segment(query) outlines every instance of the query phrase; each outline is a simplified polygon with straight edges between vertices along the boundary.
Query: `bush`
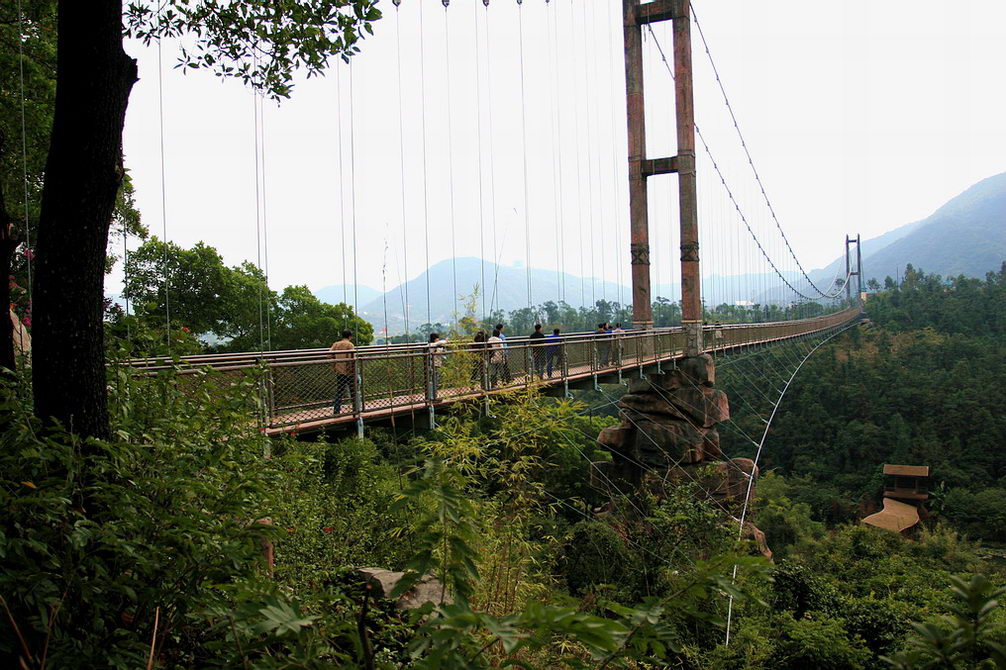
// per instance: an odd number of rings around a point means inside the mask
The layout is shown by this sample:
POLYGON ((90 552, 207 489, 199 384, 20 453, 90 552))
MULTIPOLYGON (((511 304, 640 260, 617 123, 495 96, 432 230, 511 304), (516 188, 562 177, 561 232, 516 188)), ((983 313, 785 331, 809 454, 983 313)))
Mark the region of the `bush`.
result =
POLYGON ((3 512, 0 554, 4 561, 0 584, 13 625, 0 627, 0 653, 44 657, 52 667, 145 667, 153 640, 157 656, 177 665, 187 665, 215 633, 196 623, 200 612, 232 599, 225 589, 241 584, 254 585, 261 570, 262 541, 274 535, 273 529, 254 522, 268 511, 267 501, 282 484, 282 472, 262 455, 264 439, 249 422, 244 397, 255 385, 250 379, 228 395, 194 400, 176 393, 169 379, 137 389, 125 379, 112 399, 114 441, 82 443, 62 429, 43 432, 24 404, 9 405, 4 413, 0 449, 0 508, 3 512))
POLYGON ((778 621, 781 638, 777 644, 775 661, 770 667, 783 669, 802 670, 809 668, 824 670, 855 670, 865 667, 871 655, 861 639, 855 636, 849 636, 845 629, 845 623, 842 619, 820 618, 805 618, 795 619, 788 615, 780 616, 778 621))
POLYGON ((583 521, 573 525, 568 534, 559 559, 559 572, 563 575, 572 595, 582 595, 592 587, 600 585, 621 585, 627 576, 627 569, 634 557, 622 538, 607 523, 596 521, 583 521))

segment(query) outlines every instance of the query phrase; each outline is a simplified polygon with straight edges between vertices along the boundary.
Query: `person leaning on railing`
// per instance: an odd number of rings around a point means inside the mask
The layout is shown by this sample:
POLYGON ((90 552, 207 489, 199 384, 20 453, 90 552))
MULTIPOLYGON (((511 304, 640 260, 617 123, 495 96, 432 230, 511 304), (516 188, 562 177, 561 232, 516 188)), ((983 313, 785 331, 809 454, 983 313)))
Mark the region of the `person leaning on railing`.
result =
POLYGON ((334 359, 333 368, 336 375, 336 391, 333 406, 334 414, 340 414, 341 410, 343 397, 348 394, 351 402, 355 405, 356 399, 355 359, 354 345, 352 341, 353 335, 352 330, 343 330, 341 334, 342 338, 331 345, 329 356, 334 359))

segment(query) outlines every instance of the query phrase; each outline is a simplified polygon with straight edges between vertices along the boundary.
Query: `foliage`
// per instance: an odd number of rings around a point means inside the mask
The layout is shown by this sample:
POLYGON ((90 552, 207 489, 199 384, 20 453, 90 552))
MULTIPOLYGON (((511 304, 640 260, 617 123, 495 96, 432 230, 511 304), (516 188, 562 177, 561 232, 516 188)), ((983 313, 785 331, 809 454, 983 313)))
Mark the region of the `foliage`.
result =
POLYGON ((811 506, 805 502, 794 502, 792 498, 793 480, 784 477, 773 471, 769 471, 760 477, 757 484, 757 501, 754 512, 754 521, 757 527, 765 533, 767 543, 772 549, 774 557, 781 559, 787 555, 792 547, 808 539, 820 539, 824 532, 824 524, 812 520, 811 506))
POLYGON ((565 577, 568 588, 573 595, 583 595, 589 588, 604 585, 616 585, 626 579, 626 573, 636 556, 612 527, 602 521, 592 521, 584 520, 571 527, 567 534, 560 559, 561 565, 561 574, 565 577))
MULTIPOLYGON (((344 303, 333 305, 322 302, 310 292, 306 286, 289 286, 284 289, 277 302, 270 331, 270 349, 289 349, 327 347, 341 338, 341 332, 348 329, 354 332, 354 343, 367 345, 373 338, 373 328, 371 324, 353 313, 352 307, 344 303)), ((237 338, 226 346, 231 350, 248 349, 251 343, 237 338)))
POLYGON ((932 328, 942 333, 981 336, 1006 334, 1006 312, 1001 308, 1006 302, 1006 269, 988 273, 985 280, 961 276, 944 279, 938 275, 928 274, 908 263, 902 283, 886 282, 887 289, 871 295, 867 305, 871 318, 886 329, 897 332, 932 328))
MULTIPOLYGON (((971 535, 992 541, 1006 541, 1006 521, 1002 517, 1006 461, 999 445, 1006 441, 1006 397, 993 391, 1006 375, 1006 351, 1001 347, 1002 273, 991 274, 988 280, 955 280, 948 285, 922 273, 910 273, 903 286, 871 295, 866 307, 875 324, 857 328, 827 344, 808 360, 790 388, 772 428, 770 448, 765 450, 763 466, 787 475, 789 506, 808 504, 814 520, 836 523, 858 519, 873 511, 881 496, 883 463, 928 464, 934 474, 932 488, 939 492, 931 508, 971 535)), ((750 382, 741 377, 732 380, 727 367, 720 379, 731 398, 751 399, 750 382)), ((725 431, 722 446, 728 454, 747 454, 744 441, 725 431)), ((741 429, 756 430, 758 417, 732 416, 741 429)))
MULTIPOLYGON (((37 237, 37 227, 46 156, 49 145, 55 99, 56 37, 56 0, 21 0, 0 5, 0 201, 7 211, 0 214, 0 220, 5 220, 4 213, 14 221, 15 236, 25 242, 20 253, 15 255, 12 269, 17 286, 28 287, 28 266, 34 255, 33 244, 37 237)), ((106 262, 109 271, 118 257, 116 253, 123 234, 145 238, 147 233, 135 205, 131 180, 127 170, 116 200, 106 262)), ((20 317, 30 316, 27 291, 14 294, 15 307, 20 317)))
POLYGON ((957 601, 957 611, 934 622, 912 624, 916 634, 908 640, 908 650, 885 659, 892 667, 907 670, 938 668, 1006 667, 1006 649, 1003 645, 1004 630, 1001 623, 993 620, 999 605, 998 598, 1006 592, 1006 588, 996 587, 983 575, 974 575, 967 579, 951 577, 951 591, 957 601))
MULTIPOLYGON (((304 286, 289 286, 279 296, 268 287, 266 277, 253 263, 227 268, 217 250, 200 242, 188 250, 154 237, 130 254, 126 264, 125 297, 131 301, 140 333, 161 329, 160 340, 133 339, 131 346, 136 355, 158 355, 160 342, 164 341, 163 329, 166 315, 170 314, 173 330, 183 330, 217 343, 215 348, 226 351, 246 351, 260 348, 282 349, 326 347, 340 338, 342 329, 354 330, 356 344, 366 344, 373 338, 373 328, 369 323, 353 314, 352 308, 345 304, 331 305, 321 302, 304 286)), ((112 335, 121 337, 123 328, 114 326, 122 320, 112 313, 112 335)), ((171 353, 194 353, 185 348, 171 348, 171 353)))
POLYGON ((404 530, 396 542, 388 541, 390 530, 407 524, 407 518, 389 510, 402 483, 395 468, 381 460, 373 443, 366 439, 348 438, 334 443, 304 443, 306 448, 291 449, 282 460, 292 465, 287 472, 287 484, 296 494, 273 499, 270 513, 275 524, 284 530, 284 535, 278 545, 279 558, 275 575, 284 582, 300 589, 315 589, 340 576, 344 565, 400 565, 404 560, 404 549, 412 540, 414 531, 404 530))
POLYGON ((160 315, 162 320, 169 309, 172 318, 198 335, 210 333, 235 337, 255 330, 258 324, 258 309, 254 309, 254 315, 235 313, 235 308, 241 305, 256 306, 260 297, 264 297, 267 306, 274 306, 275 297, 265 284, 265 280, 256 268, 227 268, 216 249, 200 242, 190 249, 184 249, 172 242, 161 241, 155 236, 131 253, 125 265, 125 296, 131 300, 135 313, 142 316, 160 315))
POLYGON ((106 347, 109 359, 120 360, 135 357, 189 355, 202 353, 205 347, 187 327, 174 325, 166 335, 163 319, 158 319, 156 315, 148 315, 141 317, 134 314, 127 315, 122 307, 112 304, 106 312, 106 347))
POLYGON ((382 17, 375 0, 329 0, 322 2, 305 2, 301 0, 277 0, 267 6, 252 2, 219 3, 207 0, 193 1, 175 0, 164 6, 150 1, 138 0, 129 4, 125 12, 126 35, 148 42, 165 38, 192 37, 191 45, 182 49, 179 67, 211 70, 218 76, 235 77, 277 99, 290 96, 294 71, 303 69, 309 77, 323 73, 331 56, 338 56, 345 60, 360 50, 357 44, 365 32, 373 34, 371 23, 382 17))
POLYGON ((442 602, 448 589, 459 605, 466 606, 473 592, 473 582, 479 574, 475 565, 476 553, 473 546, 478 533, 471 504, 463 493, 463 481, 457 472, 449 470, 440 462, 428 461, 417 479, 401 494, 392 510, 401 509, 409 502, 428 496, 431 500, 434 513, 421 521, 415 529, 414 554, 407 564, 404 577, 399 581, 391 595, 396 598, 411 589, 419 579, 429 573, 435 574, 443 586, 440 598, 442 602))
POLYGON ((795 670, 805 668, 818 668, 830 670, 852 670, 864 668, 870 657, 869 651, 858 637, 848 635, 845 629, 845 622, 841 619, 819 619, 807 618, 796 619, 783 615, 778 622, 781 634, 780 640, 776 647, 776 656, 772 665, 777 668, 783 668, 795 670))
POLYGON ((188 665, 190 650, 205 642, 207 632, 190 624, 201 609, 228 599, 215 585, 251 586, 256 582, 262 542, 272 534, 269 527, 254 523, 277 479, 269 462, 261 459, 262 437, 247 423, 248 409, 244 396, 254 382, 220 398, 183 396, 165 381, 156 380, 137 387, 121 376, 114 392, 114 441, 93 445, 92 456, 83 457, 77 439, 60 429, 43 432, 24 406, 9 407, 3 414, 3 483, 0 487, 0 506, 4 510, 0 552, 6 566, 0 577, 0 589, 20 638, 6 625, 0 633, 0 648, 7 654, 20 652, 26 658, 46 657, 54 667, 136 667, 145 665, 152 640, 159 654, 188 665))

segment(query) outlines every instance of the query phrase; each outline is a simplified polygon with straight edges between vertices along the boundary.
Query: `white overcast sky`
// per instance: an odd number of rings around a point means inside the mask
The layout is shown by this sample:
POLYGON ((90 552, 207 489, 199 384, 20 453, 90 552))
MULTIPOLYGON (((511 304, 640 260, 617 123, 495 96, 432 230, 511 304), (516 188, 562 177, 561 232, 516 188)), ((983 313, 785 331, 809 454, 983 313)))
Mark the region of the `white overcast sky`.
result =
MULTIPOLYGON (((230 265, 267 256, 272 287, 306 283, 312 290, 344 281, 388 288, 453 255, 498 258, 505 264, 529 264, 628 283, 625 109, 620 0, 523 0, 492 0, 487 11, 479 0, 453 0, 446 14, 440 0, 405 0, 399 12, 382 0, 384 14, 352 65, 352 116, 349 67, 337 62, 325 77, 299 82, 290 101, 264 104, 258 211, 256 207, 255 98, 241 83, 176 69, 176 44, 163 44, 163 218, 157 47, 130 43, 126 50, 139 60, 140 80, 133 89, 126 123, 125 152, 143 219, 153 233, 188 247, 200 240, 217 248, 230 265), (268 240, 256 237, 257 218, 268 240)), ((976 181, 1006 170, 1006 3, 1001 0, 888 0, 821 2, 802 0, 692 0, 731 101, 776 213, 806 269, 822 267, 841 253, 846 232, 870 238, 926 215, 976 181)), ((779 266, 792 269, 739 147, 693 26, 697 120, 750 222, 779 266)), ((758 270, 747 234, 703 158, 699 186, 705 272, 726 274, 758 270)), ((652 39, 646 39, 649 157, 674 154, 672 87, 652 39)), ((675 179, 651 179, 651 240, 656 282, 673 279, 675 179)), ((670 23, 654 28, 670 58, 670 23)), ((117 274, 106 289, 120 290, 117 274)))

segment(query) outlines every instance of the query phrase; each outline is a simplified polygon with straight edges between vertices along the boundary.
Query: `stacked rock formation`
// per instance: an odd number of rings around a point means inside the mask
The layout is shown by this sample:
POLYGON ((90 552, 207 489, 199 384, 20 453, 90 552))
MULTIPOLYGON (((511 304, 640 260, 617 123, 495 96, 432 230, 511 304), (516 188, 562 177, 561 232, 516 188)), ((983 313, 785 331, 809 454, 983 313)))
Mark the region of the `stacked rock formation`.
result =
POLYGON ((715 389, 715 365, 712 356, 704 354, 682 360, 676 370, 630 381, 628 392, 620 401, 621 425, 604 429, 597 438, 613 455, 612 467, 601 478, 623 483, 636 490, 652 489, 651 484, 664 484, 685 479, 699 482, 703 489, 720 502, 734 504, 744 501, 750 476, 757 477, 757 470, 750 459, 709 462, 722 457, 716 425, 730 418, 729 404, 725 392, 715 389))

